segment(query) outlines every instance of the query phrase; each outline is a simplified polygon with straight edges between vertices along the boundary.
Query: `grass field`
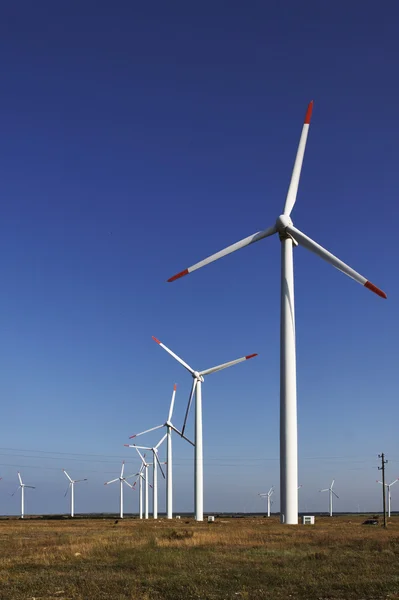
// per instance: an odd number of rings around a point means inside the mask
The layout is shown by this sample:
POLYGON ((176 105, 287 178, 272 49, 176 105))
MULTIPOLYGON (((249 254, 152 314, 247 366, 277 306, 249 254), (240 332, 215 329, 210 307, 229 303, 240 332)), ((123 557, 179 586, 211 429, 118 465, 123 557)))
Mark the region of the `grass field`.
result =
POLYGON ((290 599, 322 600, 335 599, 399 599, 399 518, 394 518, 387 528, 362 526, 360 517, 318 518, 315 526, 282 527, 276 518, 221 519, 213 523, 196 523, 192 520, 158 521, 143 521, 128 519, 115 524, 113 519, 47 521, 43 520, 0 520, 0 600, 28 599, 135 600, 153 600, 290 599))

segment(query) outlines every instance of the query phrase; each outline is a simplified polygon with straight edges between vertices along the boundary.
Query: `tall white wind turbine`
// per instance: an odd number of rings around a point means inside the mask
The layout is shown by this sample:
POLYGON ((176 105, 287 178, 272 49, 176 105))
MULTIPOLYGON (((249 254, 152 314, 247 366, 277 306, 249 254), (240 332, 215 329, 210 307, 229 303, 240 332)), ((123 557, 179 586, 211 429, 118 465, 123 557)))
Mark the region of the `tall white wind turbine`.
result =
POLYGON ((78 480, 72 480, 68 473, 67 473, 65 469, 63 469, 64 474, 65 474, 69 481, 69 484, 66 491, 64 496, 66 496, 70 490, 71 496, 71 517, 74 517, 74 486, 75 484, 80 482, 87 481, 87 478, 82 479, 78 480))
POLYGON ((125 445, 125 446, 134 448, 138 449, 151 450, 153 454, 153 485, 152 483, 153 491, 153 518, 156 519, 158 518, 158 465, 160 469, 163 477, 165 480, 165 475, 163 470, 158 456, 158 452, 159 448, 164 441, 168 437, 166 433, 157 444, 153 447, 149 447, 133 445, 125 445))
POLYGON ((124 483, 133 490, 133 486, 126 480, 134 477, 134 475, 130 475, 126 477, 124 477, 125 460, 124 462, 123 460, 122 464, 120 476, 114 479, 104 483, 104 485, 106 485, 119 481, 120 485, 120 518, 122 519, 124 515, 123 510, 123 485, 124 483))
POLYGON ((143 461, 141 465, 141 466, 137 474, 136 473, 137 478, 133 485, 133 489, 136 485, 137 481, 139 481, 139 519, 143 519, 143 481, 145 481, 144 470, 145 467, 143 461))
POLYGON ((240 358, 211 368, 200 372, 194 370, 178 356, 156 338, 152 336, 155 341, 184 367, 190 372, 193 378, 193 382, 187 407, 181 434, 184 434, 188 416, 192 401, 195 393, 195 419, 194 460, 194 467, 195 509, 195 519, 198 521, 203 521, 203 443, 202 420, 202 385, 205 376, 232 366, 257 356, 257 354, 248 355, 240 358))
POLYGON ((167 421, 162 424, 139 433, 132 436, 128 439, 132 439, 144 434, 151 432, 164 427, 166 428, 167 442, 167 458, 166 456, 167 470, 166 485, 167 493, 166 499, 167 519, 173 519, 173 483, 172 476, 173 478, 172 457, 172 429, 191 444, 194 445, 186 436, 173 425, 172 420, 176 391, 177 387, 175 383, 173 390, 167 421))
MULTIPOLYGON (((16 491, 20 490, 21 488, 21 519, 23 519, 25 515, 24 506, 24 500, 25 488, 31 489, 35 489, 35 486, 32 486, 24 484, 22 480, 20 472, 18 472, 18 477, 20 484, 17 489, 16 491)), ((11 495, 14 495, 16 492, 15 492, 11 495)))
MULTIPOLYGON (((391 488, 395 483, 399 481, 399 478, 397 478, 389 484, 385 484, 388 500, 387 505, 388 503, 388 518, 392 517, 391 516, 391 488)), ((382 484, 383 484, 383 482, 378 480, 375 482, 382 484)))
POLYGON ((267 493, 260 493, 259 496, 263 498, 267 498, 267 517, 270 517, 271 505, 272 504, 271 497, 274 492, 274 487, 273 485, 267 493))
POLYGON ((340 498, 339 497, 333 490, 333 488, 335 480, 333 480, 329 488, 324 488, 326 489, 319 490, 319 492, 329 492, 329 514, 331 518, 333 515, 333 494, 336 498, 340 498))
POLYGON ((313 101, 308 105, 283 213, 277 219, 276 223, 267 229, 258 232, 220 251, 182 271, 168 280, 170 282, 182 277, 237 250, 277 233, 281 242, 281 312, 280 335, 280 459, 281 521, 287 524, 298 524, 298 496, 297 492, 298 480, 296 371, 295 317, 294 304, 293 247, 300 245, 309 250, 379 296, 386 298, 386 294, 357 272, 303 233, 293 225, 290 215, 295 204, 313 106, 313 101))

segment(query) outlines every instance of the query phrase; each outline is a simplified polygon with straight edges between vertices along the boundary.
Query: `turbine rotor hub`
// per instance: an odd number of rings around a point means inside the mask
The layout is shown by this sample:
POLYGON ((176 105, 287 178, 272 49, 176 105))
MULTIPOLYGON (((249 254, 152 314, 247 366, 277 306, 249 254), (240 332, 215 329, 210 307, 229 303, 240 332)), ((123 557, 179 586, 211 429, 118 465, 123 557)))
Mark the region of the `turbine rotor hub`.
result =
POLYGON ((293 225, 293 223, 290 217, 286 215, 280 215, 277 220, 276 223, 276 227, 278 231, 280 234, 284 234, 287 227, 293 225))

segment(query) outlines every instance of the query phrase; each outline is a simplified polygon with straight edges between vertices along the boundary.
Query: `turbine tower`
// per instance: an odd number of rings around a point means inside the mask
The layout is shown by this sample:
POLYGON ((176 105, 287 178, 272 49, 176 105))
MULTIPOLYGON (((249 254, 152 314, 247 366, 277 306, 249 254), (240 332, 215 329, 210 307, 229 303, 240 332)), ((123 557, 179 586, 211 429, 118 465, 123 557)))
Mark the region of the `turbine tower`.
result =
POLYGON ((79 482, 87 481, 87 478, 82 479, 78 480, 72 480, 68 473, 67 473, 65 469, 63 469, 64 474, 65 474, 69 481, 69 484, 64 495, 65 498, 67 494, 70 489, 71 495, 71 517, 74 517, 74 485, 79 482))
MULTIPOLYGON (((25 514, 24 507, 24 500, 25 488, 31 489, 35 489, 35 486, 32 486, 24 484, 22 480, 20 472, 18 472, 18 477, 20 484, 17 489, 16 491, 20 490, 21 488, 21 519, 24 519, 25 514)), ((12 494, 13 496, 16 492, 15 492, 12 494)))
MULTIPOLYGON (((399 481, 399 478, 397 478, 389 484, 385 484, 388 500, 387 505, 388 503, 388 518, 392 517, 391 516, 391 488, 395 483, 399 481)), ((375 482, 382 484, 383 482, 378 480, 375 482)))
POLYGON ((184 276, 233 252, 274 234, 278 234, 281 242, 281 309, 280 332, 280 478, 281 504, 280 519, 284 524, 298 524, 298 493, 297 408, 296 370, 295 320, 294 301, 293 247, 300 245, 312 252, 379 296, 386 298, 386 294, 357 272, 303 233, 292 224, 291 213, 295 205, 302 165, 313 107, 313 100, 308 106, 283 212, 277 219, 276 223, 267 229, 258 232, 210 256, 168 279, 171 282, 184 276))
POLYGON ((149 505, 149 501, 148 486, 153 487, 149 484, 148 477, 148 468, 153 463, 148 463, 146 460, 146 454, 142 455, 137 447, 133 446, 128 447, 135 447, 135 448, 141 459, 142 463, 142 468, 145 474, 141 477, 144 479, 145 485, 144 513, 145 519, 149 519, 149 511, 148 507, 149 505))
POLYGON ((335 480, 333 480, 329 488, 324 488, 326 489, 319 490, 319 492, 329 492, 329 514, 331 518, 333 515, 333 494, 336 498, 340 497, 333 491, 333 487, 335 480))
MULTIPOLYGON (((172 479, 173 475, 172 462, 172 429, 187 441, 194 446, 193 442, 186 437, 173 425, 172 420, 176 391, 177 387, 175 383, 173 390, 167 421, 162 424, 129 437, 130 440, 139 436, 164 427, 166 428, 167 442, 167 456, 166 460, 167 466, 167 475, 166 479, 167 485, 166 500, 167 516, 168 520, 173 518, 173 483, 172 479)), ((126 446, 130 447, 132 446, 126 445, 126 446)))
POLYGON ((270 512, 272 503, 271 498, 271 497, 274 492, 274 487, 273 485, 267 493, 260 493, 259 496, 263 498, 267 498, 267 517, 270 517, 270 512))
POLYGON ((133 445, 124 445, 127 447, 132 447, 137 449, 151 450, 153 454, 153 493, 153 518, 158 520, 158 478, 157 467, 159 466, 162 475, 165 480, 165 475, 163 470, 158 456, 158 452, 159 448, 164 441, 168 437, 166 433, 157 444, 153 447, 149 447, 133 445))
POLYGON ((134 475, 130 475, 126 477, 124 477, 125 460, 124 462, 123 460, 122 464, 120 476, 114 479, 104 483, 104 485, 108 485, 115 482, 119 481, 120 483, 120 517, 122 520, 124 516, 123 509, 123 485, 124 483, 132 489, 133 489, 133 486, 126 480, 133 477, 134 477, 134 475))
POLYGON ((257 354, 252 354, 211 368, 200 372, 196 371, 156 338, 152 336, 155 342, 159 345, 184 367, 189 371, 193 378, 193 382, 181 433, 184 434, 187 420, 192 401, 195 393, 195 413, 194 468, 195 510, 195 519, 198 521, 203 521, 203 443, 202 420, 202 385, 205 376, 224 369, 257 356, 257 354))

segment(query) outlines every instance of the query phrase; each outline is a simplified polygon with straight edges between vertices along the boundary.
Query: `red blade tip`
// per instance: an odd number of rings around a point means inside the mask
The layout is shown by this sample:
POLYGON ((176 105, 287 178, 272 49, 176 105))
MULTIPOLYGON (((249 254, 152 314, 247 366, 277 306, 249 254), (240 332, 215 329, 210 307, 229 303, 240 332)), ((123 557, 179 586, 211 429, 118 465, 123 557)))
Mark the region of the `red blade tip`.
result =
POLYGON ((174 391, 178 390, 177 389, 177 384, 174 384, 174 391))
POLYGON ((387 299, 387 295, 375 285, 368 281, 363 286, 377 294, 379 296, 383 298, 387 299))
POLYGON ((256 353, 254 354, 248 355, 245 357, 246 359, 247 360, 254 357, 258 356, 258 354, 256 353))
POLYGON ((185 269, 185 270, 175 275, 167 280, 167 282, 172 282, 188 274, 190 274, 189 273, 188 269, 185 269))
POLYGON ((152 339, 157 343, 160 345, 161 343, 156 337, 152 336, 152 339))
POLYGON ((129 436, 129 439, 131 439, 135 438, 137 434, 133 434, 135 435, 129 436))
POLYGON ((313 100, 309 103, 305 117, 304 124, 310 124, 313 108, 313 100))

